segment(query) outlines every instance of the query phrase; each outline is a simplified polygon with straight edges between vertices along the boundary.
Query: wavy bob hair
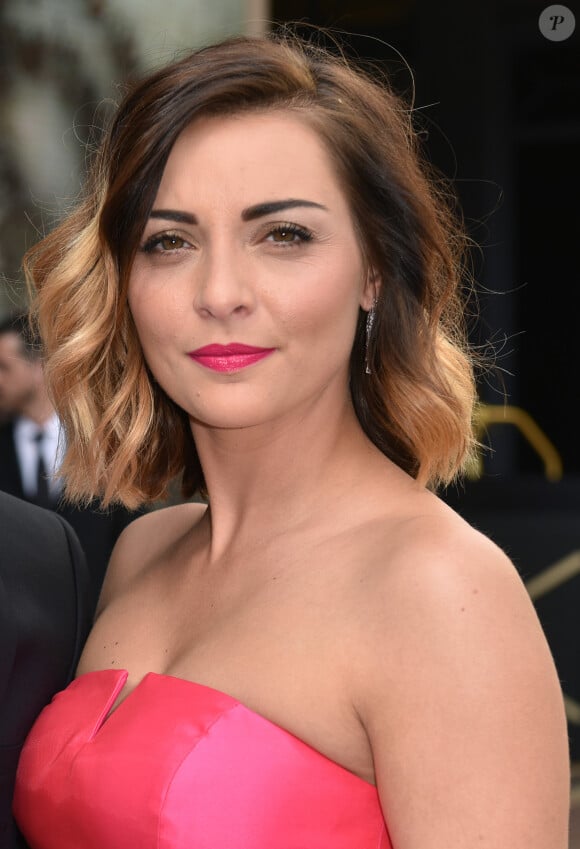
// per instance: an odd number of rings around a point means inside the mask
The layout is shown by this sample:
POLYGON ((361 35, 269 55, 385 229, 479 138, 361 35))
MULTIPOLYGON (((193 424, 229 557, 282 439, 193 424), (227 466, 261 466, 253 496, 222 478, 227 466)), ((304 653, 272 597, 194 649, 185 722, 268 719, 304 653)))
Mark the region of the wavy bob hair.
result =
POLYGON ((321 47, 285 33, 256 38, 237 37, 196 51, 138 81, 124 98, 96 154, 80 202, 61 224, 25 255, 24 270, 34 293, 33 308, 45 346, 47 381, 66 436, 66 454, 62 469, 68 497, 78 502, 98 495, 105 504, 121 502, 130 507, 165 497, 170 480, 181 474, 184 498, 203 490, 203 476, 186 415, 152 379, 142 352, 127 301, 127 288, 133 260, 170 151, 179 134, 199 116, 236 114, 259 110, 290 110, 317 132, 328 152, 349 203, 365 264, 382 280, 369 339, 365 331, 366 315, 361 309, 350 362, 350 387, 353 404, 362 428, 384 454, 428 487, 450 481, 464 465, 472 446, 472 415, 475 396, 472 362, 465 341, 462 300, 464 239, 454 217, 451 193, 432 177, 420 157, 410 109, 387 84, 321 47))

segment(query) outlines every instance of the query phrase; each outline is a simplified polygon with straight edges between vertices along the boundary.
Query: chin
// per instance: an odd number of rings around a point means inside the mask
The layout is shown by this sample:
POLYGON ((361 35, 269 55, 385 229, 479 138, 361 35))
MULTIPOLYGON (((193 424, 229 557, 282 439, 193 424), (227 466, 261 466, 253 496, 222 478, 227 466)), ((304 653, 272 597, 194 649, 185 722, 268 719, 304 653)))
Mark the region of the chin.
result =
POLYGON ((272 419, 275 414, 271 406, 264 403, 264 399, 257 399, 249 398, 236 400, 231 398, 215 400, 214 404, 209 401, 202 406, 198 404, 186 407, 192 426, 219 429, 242 429, 261 425, 272 419))

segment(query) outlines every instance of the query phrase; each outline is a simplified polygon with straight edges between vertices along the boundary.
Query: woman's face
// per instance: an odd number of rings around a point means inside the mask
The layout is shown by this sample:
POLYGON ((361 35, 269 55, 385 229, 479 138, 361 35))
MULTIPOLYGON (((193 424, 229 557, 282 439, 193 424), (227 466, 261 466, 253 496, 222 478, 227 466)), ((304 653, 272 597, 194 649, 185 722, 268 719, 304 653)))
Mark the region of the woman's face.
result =
POLYGON ((219 428, 247 427, 301 414, 313 404, 343 404, 348 394, 348 368, 359 308, 369 309, 375 293, 372 283, 368 282, 348 205, 328 155, 317 134, 293 113, 273 113, 197 119, 181 134, 171 152, 130 275, 129 302, 147 363, 156 379, 170 397, 196 421, 219 428))

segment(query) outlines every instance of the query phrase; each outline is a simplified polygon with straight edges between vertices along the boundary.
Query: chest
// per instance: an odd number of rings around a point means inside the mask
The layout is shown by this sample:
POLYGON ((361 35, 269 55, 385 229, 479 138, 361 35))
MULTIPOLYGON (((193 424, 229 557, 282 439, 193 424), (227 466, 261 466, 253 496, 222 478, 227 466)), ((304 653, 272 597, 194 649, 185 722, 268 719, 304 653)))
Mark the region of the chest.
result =
POLYGON ((353 772, 372 780, 372 760, 365 734, 352 708, 355 679, 359 604, 345 569, 332 572, 313 556, 310 563, 278 561, 274 569, 249 570, 242 578, 234 569, 221 575, 199 568, 185 569, 165 563, 165 579, 146 580, 108 606, 98 621, 89 642, 81 671, 108 667, 130 670, 125 694, 138 685, 146 673, 152 671, 203 684, 233 696, 249 708, 282 727, 353 772))

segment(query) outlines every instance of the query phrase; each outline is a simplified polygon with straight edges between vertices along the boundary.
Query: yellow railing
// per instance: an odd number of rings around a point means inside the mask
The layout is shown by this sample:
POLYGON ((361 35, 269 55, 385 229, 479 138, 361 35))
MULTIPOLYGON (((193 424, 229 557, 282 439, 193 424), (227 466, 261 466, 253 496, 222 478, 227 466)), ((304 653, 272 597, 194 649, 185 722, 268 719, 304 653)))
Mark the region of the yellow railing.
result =
MULTIPOLYGON (((563 475, 563 464, 559 453, 553 444, 531 416, 524 410, 518 407, 509 405, 491 405, 482 403, 477 406, 474 422, 474 430, 477 440, 481 443, 490 425, 499 424, 507 424, 514 425, 530 445, 543 462, 545 477, 551 481, 559 481, 563 475)), ((531 599, 535 602, 540 598, 573 578, 580 573, 580 550, 577 550, 548 567, 525 583, 531 599)), ((567 718, 570 723, 580 726, 580 703, 565 693, 564 698, 567 718)), ((470 477, 477 479, 483 475, 483 464, 480 454, 470 470, 470 477)), ((580 778, 580 763, 575 765, 580 778)), ((580 801, 580 787, 577 791, 580 801)))
MULTIPOLYGON (((481 403, 477 406, 474 422, 475 435, 479 442, 483 442, 483 437, 489 426, 495 424, 507 424, 514 425, 542 460, 546 478, 552 481, 561 480, 563 473, 563 464, 559 453, 553 444, 531 416, 524 410, 516 406, 508 405, 494 405, 481 403)), ((483 473, 483 463, 480 455, 470 470, 470 477, 478 479, 483 473)))

